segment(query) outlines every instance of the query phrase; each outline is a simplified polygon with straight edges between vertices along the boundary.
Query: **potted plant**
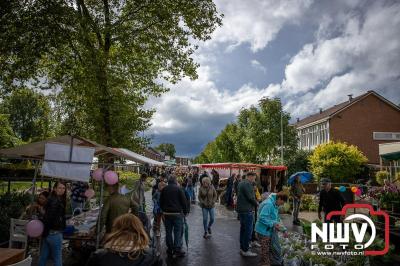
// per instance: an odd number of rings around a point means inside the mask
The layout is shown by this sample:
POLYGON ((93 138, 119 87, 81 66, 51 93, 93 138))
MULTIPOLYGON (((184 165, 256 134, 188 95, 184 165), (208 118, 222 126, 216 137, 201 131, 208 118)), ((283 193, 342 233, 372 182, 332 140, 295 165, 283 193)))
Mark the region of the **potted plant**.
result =
POLYGON ((389 177, 389 172, 387 171, 378 171, 375 176, 376 178, 376 182, 380 185, 384 185, 384 181, 388 179, 389 177))

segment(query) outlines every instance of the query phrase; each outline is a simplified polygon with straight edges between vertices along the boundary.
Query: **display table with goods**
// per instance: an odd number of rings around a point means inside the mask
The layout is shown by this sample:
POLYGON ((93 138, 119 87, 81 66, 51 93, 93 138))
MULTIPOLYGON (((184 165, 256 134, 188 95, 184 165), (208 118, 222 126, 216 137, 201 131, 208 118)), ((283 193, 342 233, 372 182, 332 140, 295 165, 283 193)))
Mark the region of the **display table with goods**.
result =
POLYGON ((96 237, 93 233, 96 226, 97 220, 99 216, 99 207, 92 209, 82 213, 76 216, 71 217, 67 222, 67 227, 64 233, 64 239, 93 239, 96 237))
POLYGON ((79 248, 84 244, 95 244, 96 240, 96 230, 95 230, 99 214, 99 209, 98 207, 82 213, 76 216, 71 217, 67 222, 67 227, 64 233, 64 240, 70 240, 70 246, 73 248, 79 248))
MULTIPOLYGON (((353 266, 376 265, 385 265, 391 262, 394 248, 392 245, 390 248, 389 253, 383 256, 365 256, 343 255, 321 255, 326 251, 322 242, 315 243, 313 249, 311 249, 311 240, 308 235, 291 232, 288 233, 288 238, 281 237, 279 238, 285 266, 298 266, 296 265, 311 266, 321 265, 330 266, 353 266)), ((383 239, 377 238, 371 248, 373 249, 382 250, 384 245, 383 239)), ((333 250, 329 250, 332 252, 337 251, 342 251, 342 248, 339 246, 333 250)))

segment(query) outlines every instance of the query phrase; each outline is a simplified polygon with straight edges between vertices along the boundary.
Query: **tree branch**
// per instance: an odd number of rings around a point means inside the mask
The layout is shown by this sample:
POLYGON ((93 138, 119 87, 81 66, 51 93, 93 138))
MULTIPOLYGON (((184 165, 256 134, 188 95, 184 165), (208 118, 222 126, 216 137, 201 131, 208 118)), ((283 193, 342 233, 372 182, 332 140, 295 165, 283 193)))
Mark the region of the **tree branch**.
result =
POLYGON ((140 6, 136 9, 131 11, 124 15, 121 15, 121 18, 114 23, 113 26, 114 27, 116 27, 122 24, 127 21, 129 21, 129 18, 135 14, 136 14, 143 9, 153 4, 153 1, 152 1, 147 2, 147 3, 140 6))
POLYGON ((100 30, 99 30, 98 26, 93 19, 90 14, 84 2, 84 0, 78 0, 78 6, 82 7, 81 8, 83 17, 88 20, 91 26, 91 27, 96 35, 98 41, 99 47, 104 47, 104 46, 100 30))
POLYGON ((103 0, 104 6, 105 27, 105 41, 104 50, 107 54, 108 53, 111 46, 111 36, 110 29, 111 25, 110 18, 110 13, 108 0, 103 0))

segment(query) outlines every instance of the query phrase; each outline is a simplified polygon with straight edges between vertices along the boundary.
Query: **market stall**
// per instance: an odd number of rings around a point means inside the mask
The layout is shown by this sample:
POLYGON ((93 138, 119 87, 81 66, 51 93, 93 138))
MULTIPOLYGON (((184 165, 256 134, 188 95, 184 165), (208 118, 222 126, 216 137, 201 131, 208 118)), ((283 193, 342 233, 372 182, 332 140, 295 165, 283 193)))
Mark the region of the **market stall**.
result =
POLYGON ((287 167, 285 166, 264 165, 260 164, 244 163, 211 163, 207 164, 203 164, 193 165, 199 167, 201 171, 205 171, 210 174, 213 169, 217 170, 220 176, 220 183, 224 184, 229 176, 233 174, 243 175, 246 171, 251 171, 256 173, 259 184, 263 189, 263 191, 271 191, 275 190, 277 186, 283 184, 287 167))
MULTIPOLYGON (((91 241, 95 240, 96 249, 99 245, 100 237, 100 227, 96 232, 92 231, 96 224, 97 220, 101 215, 101 208, 103 201, 103 192, 104 182, 111 184, 110 182, 119 181, 116 173, 108 170, 115 167, 115 163, 99 163, 93 157, 106 156, 108 159, 113 158, 119 158, 145 164, 154 165, 158 165, 162 164, 128 150, 119 148, 110 148, 87 139, 77 136, 66 135, 7 149, 0 149, 0 158, 28 160, 32 161, 35 166, 35 171, 33 179, 33 187, 36 188, 36 181, 39 174, 56 179, 61 179, 70 181, 89 182, 91 169, 97 168, 97 178, 94 178, 100 183, 100 192, 98 208, 83 213, 79 216, 71 218, 68 223, 73 230, 66 234, 66 239, 91 241)), ((31 195, 36 193, 34 188, 31 195)), ((92 189, 92 198, 95 194, 92 189)))

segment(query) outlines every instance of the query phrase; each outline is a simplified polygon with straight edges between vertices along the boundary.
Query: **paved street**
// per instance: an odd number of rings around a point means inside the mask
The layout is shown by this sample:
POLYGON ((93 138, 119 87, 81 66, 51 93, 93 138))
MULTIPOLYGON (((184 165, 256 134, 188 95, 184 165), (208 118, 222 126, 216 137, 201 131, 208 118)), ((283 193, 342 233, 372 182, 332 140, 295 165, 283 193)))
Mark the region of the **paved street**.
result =
MULTIPOLYGON (((189 227, 189 244, 188 253, 185 258, 175 259, 166 258, 166 246, 164 238, 165 234, 164 227, 162 233, 162 255, 167 265, 182 266, 200 266, 238 265, 257 265, 259 258, 243 258, 239 253, 240 248, 239 241, 239 236, 240 224, 234 212, 226 210, 225 206, 217 205, 216 210, 216 220, 213 226, 212 238, 204 241, 203 236, 203 229, 201 208, 197 205, 192 204, 191 213, 188 215, 187 220, 189 227)), ((288 215, 283 215, 284 224, 292 231, 297 231, 301 227, 293 227, 291 224, 291 217, 288 215)), ((146 195, 147 200, 151 195, 146 195)), ((258 252, 258 250, 254 249, 252 250, 258 252)), ((186 247, 184 242, 185 249, 186 247)))

